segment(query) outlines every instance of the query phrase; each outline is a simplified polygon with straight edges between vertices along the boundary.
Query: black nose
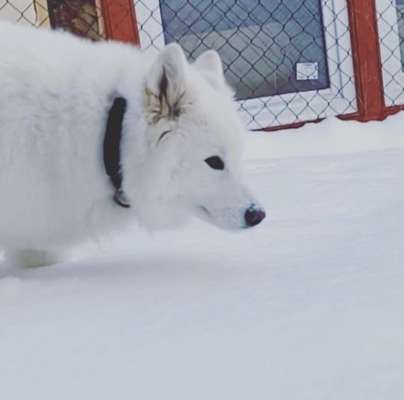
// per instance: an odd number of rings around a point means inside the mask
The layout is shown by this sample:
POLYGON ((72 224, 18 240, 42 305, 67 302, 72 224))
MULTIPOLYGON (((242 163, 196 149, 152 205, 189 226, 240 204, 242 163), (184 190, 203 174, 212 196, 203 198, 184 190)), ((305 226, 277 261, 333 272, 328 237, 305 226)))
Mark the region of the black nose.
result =
POLYGON ((248 227, 252 227, 257 225, 261 222, 263 221, 266 216, 266 214, 264 210, 259 208, 250 207, 245 213, 245 220, 248 227))

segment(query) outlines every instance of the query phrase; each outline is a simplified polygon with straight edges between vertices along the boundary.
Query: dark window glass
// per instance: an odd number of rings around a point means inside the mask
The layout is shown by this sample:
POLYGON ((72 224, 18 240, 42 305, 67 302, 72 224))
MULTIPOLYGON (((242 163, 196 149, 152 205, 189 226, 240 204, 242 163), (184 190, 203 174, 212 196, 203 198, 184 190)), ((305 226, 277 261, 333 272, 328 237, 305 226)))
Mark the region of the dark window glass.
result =
POLYGON ((221 55, 225 65, 225 73, 228 80, 236 90, 238 99, 243 99, 304 91, 325 89, 329 86, 329 82, 323 24, 320 0, 161 0, 160 5, 166 44, 175 40, 181 44, 192 60, 208 48, 216 48, 221 55))
POLYGON ((397 15, 398 21, 398 26, 400 43, 401 61, 401 68, 403 72, 404 70, 404 0, 396 0, 397 15))
POLYGON ((102 22, 100 18, 101 12, 97 7, 97 0, 48 0, 48 10, 52 28, 64 29, 74 34, 94 40, 99 40, 103 38, 102 27, 102 22))

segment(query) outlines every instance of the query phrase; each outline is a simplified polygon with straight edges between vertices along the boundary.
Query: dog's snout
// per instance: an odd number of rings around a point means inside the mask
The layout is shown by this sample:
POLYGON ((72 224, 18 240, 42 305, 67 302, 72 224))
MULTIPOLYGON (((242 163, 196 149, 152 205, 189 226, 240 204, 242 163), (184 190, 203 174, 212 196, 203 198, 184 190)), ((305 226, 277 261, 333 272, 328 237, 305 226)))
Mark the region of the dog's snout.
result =
POLYGON ((257 225, 263 221, 265 219, 266 215, 265 211, 261 208, 257 208, 253 205, 245 211, 245 221, 248 227, 252 227, 257 225))

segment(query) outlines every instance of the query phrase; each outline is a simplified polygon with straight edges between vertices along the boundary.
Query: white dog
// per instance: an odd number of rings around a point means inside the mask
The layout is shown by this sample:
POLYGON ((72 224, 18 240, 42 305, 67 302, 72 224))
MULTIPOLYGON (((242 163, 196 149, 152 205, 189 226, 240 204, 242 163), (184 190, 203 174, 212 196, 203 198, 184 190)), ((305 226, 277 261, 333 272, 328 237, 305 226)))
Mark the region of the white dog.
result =
POLYGON ((150 56, 129 45, 108 42, 94 43, 74 37, 69 34, 0 23, 0 246, 8 257, 26 265, 43 265, 55 262, 54 252, 79 242, 115 230, 136 219, 150 229, 180 224, 190 215, 197 215, 217 226, 227 229, 242 229, 256 225, 264 219, 265 213, 240 181, 241 140, 245 130, 239 118, 231 89, 225 83, 220 58, 215 51, 207 51, 192 64, 188 63, 181 48, 175 44, 169 45, 156 56, 150 56))

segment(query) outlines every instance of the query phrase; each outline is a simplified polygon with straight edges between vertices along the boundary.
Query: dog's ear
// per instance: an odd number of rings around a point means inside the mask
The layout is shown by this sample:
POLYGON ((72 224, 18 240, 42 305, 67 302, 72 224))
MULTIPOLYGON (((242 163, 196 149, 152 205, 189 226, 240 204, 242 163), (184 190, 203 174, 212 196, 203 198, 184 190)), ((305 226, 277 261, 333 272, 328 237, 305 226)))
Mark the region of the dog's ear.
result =
POLYGON ((155 61, 146 80, 146 103, 148 110, 152 115, 152 121, 157 122, 161 117, 165 116, 173 119, 179 115, 181 111, 181 101, 184 96, 185 92, 188 68, 188 64, 183 51, 178 44, 173 43, 165 47, 161 52, 155 61))
POLYGON ((226 81, 224 74, 224 70, 222 61, 217 51, 213 50, 207 50, 198 57, 195 61, 193 65, 195 65, 203 75, 208 82, 216 89, 221 89, 226 92, 231 96, 229 97, 234 97, 235 93, 234 91, 226 81))
POLYGON ((208 50, 203 53, 198 57, 194 63, 199 69, 210 73, 214 75, 218 79, 224 80, 223 65, 220 57, 216 50, 208 50))

